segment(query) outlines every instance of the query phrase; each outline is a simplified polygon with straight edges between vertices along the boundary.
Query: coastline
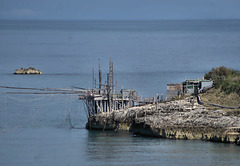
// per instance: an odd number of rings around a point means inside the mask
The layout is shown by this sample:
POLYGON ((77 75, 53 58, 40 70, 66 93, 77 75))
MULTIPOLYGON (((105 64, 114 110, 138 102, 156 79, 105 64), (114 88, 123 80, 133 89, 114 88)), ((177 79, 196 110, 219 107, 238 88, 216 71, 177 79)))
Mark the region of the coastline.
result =
POLYGON ((86 128, 90 130, 111 130, 118 131, 122 130, 132 132, 139 135, 146 136, 163 138, 172 139, 180 139, 191 140, 195 139, 202 140, 217 142, 228 143, 234 143, 240 146, 240 118, 235 116, 229 116, 221 109, 216 110, 212 110, 202 105, 199 105, 196 98, 186 98, 182 100, 177 100, 169 102, 163 103, 153 104, 114 111, 107 113, 103 113, 95 115, 89 118, 87 123, 86 128))

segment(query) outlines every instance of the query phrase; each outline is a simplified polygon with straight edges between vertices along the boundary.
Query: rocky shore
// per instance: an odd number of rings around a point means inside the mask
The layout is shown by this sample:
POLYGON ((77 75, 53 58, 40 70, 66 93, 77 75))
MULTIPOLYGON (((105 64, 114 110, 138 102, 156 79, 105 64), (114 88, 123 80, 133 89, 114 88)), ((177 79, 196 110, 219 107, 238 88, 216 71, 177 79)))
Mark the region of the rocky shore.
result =
POLYGON ((14 74, 41 74, 43 73, 39 70, 32 67, 30 67, 26 69, 24 68, 18 69, 14 71, 14 74))
POLYGON ((164 138, 175 139, 198 139, 210 141, 229 143, 235 143, 240 145, 240 118, 235 116, 228 116, 224 110, 220 109, 213 109, 213 110, 198 104, 196 98, 185 98, 187 99, 162 103, 124 109, 117 111, 113 111, 110 113, 102 113, 89 118, 85 128, 91 129, 106 130, 123 130, 130 131, 136 134, 147 136, 151 136, 164 138))

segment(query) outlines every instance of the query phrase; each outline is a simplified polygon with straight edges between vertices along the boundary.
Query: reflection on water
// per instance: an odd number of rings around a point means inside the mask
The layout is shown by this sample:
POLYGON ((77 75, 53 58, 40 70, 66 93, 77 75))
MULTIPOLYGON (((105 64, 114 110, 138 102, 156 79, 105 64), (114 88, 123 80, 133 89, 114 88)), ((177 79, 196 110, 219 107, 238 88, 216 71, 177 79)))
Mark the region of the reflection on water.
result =
POLYGON ((149 165, 147 164, 156 165, 175 165, 173 164, 182 165, 226 165, 236 165, 240 163, 240 159, 238 158, 238 154, 240 151, 239 147, 234 145, 224 144, 220 144, 195 140, 197 141, 171 140, 155 138, 133 136, 131 133, 125 132, 99 131, 89 131, 87 139, 87 159, 91 164, 104 165, 149 165))

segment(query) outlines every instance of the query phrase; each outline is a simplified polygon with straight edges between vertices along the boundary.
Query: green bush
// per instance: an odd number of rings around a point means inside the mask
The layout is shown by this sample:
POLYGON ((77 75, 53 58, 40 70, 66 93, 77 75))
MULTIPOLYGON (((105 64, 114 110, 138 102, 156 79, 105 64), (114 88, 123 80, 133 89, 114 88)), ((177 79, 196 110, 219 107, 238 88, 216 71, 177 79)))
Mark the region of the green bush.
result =
POLYGON ((236 92, 239 96, 240 94, 240 83, 236 82, 232 82, 228 80, 227 81, 223 81, 222 86, 221 84, 221 89, 228 94, 233 93, 231 92, 236 92))
POLYGON ((237 93, 240 97, 240 74, 238 71, 227 68, 223 66, 216 68, 214 68, 209 72, 205 74, 205 78, 208 79, 213 80, 214 85, 216 89, 220 88, 223 91, 228 94, 232 93, 233 92, 237 93))

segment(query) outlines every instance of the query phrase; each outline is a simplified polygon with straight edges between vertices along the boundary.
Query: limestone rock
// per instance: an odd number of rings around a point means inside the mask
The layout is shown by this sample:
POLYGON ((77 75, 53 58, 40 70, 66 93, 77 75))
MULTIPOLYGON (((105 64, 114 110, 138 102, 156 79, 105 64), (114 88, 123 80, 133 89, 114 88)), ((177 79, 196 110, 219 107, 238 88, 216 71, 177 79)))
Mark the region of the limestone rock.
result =
POLYGON ((135 107, 123 110, 113 111, 109 114, 105 113, 99 114, 92 117, 88 120, 87 128, 96 129, 107 130, 126 130, 131 131, 137 134, 144 135, 166 138, 175 139, 201 139, 211 141, 222 142, 235 143, 240 145, 240 118, 232 116, 226 116, 222 110, 209 110, 203 106, 196 104, 196 102, 190 102, 186 99, 182 100, 164 103, 159 103, 159 106, 154 105, 148 105, 139 107, 135 107))
POLYGON ((39 70, 32 67, 30 67, 26 69, 24 68, 18 69, 14 71, 14 74, 41 74, 43 73, 39 70))

